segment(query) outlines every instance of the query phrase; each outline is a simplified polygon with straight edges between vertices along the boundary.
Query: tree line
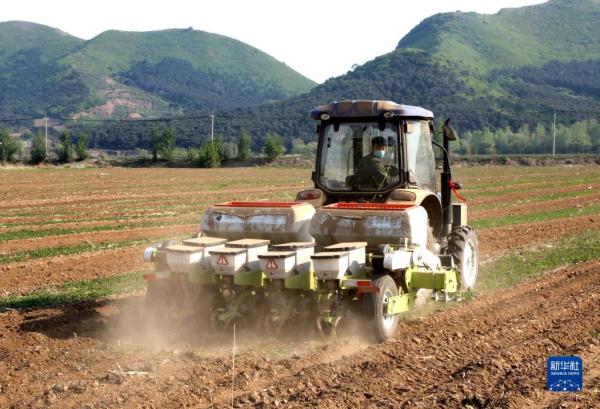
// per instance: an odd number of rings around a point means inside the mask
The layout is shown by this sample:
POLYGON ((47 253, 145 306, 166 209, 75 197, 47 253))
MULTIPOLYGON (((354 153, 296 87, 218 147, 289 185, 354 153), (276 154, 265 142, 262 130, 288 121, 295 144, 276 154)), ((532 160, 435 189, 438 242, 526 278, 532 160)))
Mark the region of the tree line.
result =
MULTIPOLYGON (((268 132, 263 138, 257 138, 260 143, 257 150, 257 142, 245 128, 238 137, 227 140, 217 135, 213 140, 205 139, 203 143, 187 146, 186 151, 188 161, 201 167, 219 167, 223 161, 233 159, 244 161, 259 155, 265 157, 267 161, 273 161, 279 156, 286 152, 311 158, 315 157, 317 146, 316 140, 306 141, 301 138, 289 138, 289 146, 285 143, 286 139, 273 132, 268 132)), ((461 155, 534 154, 552 153, 554 134, 552 127, 539 122, 534 128, 524 123, 516 132, 509 127, 494 130, 487 128, 475 131, 459 132, 459 140, 453 147, 453 151, 461 155)), ((555 152, 561 154, 600 154, 600 122, 595 119, 588 119, 570 125, 558 124, 555 131, 556 135, 555 152)), ((182 150, 177 129, 173 127, 153 127, 150 132, 148 146, 144 147, 151 153, 152 161, 173 161, 177 150, 182 150)), ((72 133, 66 130, 57 136, 58 142, 53 150, 60 162, 65 163, 83 160, 88 158, 89 135, 81 130, 75 138, 72 133)), ((19 139, 10 134, 8 129, 4 128, 0 130, 0 161, 7 162, 20 160, 23 155, 23 144, 19 139)), ((45 138, 39 133, 31 139, 30 161, 35 164, 47 160, 46 153, 45 138)))
MULTIPOLYGON (((74 142, 73 137, 69 131, 65 130, 58 138, 58 143, 54 146, 53 150, 60 163, 68 163, 76 161, 83 161, 89 157, 88 146, 88 136, 84 133, 79 134, 74 142)), ((21 161, 23 160, 23 142, 10 133, 8 129, 4 128, 0 128, 0 159, 3 163, 21 161)), ((33 164, 38 164, 48 160, 48 150, 46 146, 46 139, 40 132, 31 138, 31 146, 29 152, 29 161, 33 164)))
MULTIPOLYGON (((223 161, 229 159, 235 159, 246 161, 257 154, 252 151, 251 138, 247 130, 243 129, 236 143, 228 142, 224 142, 222 138, 218 137, 211 140, 206 140, 198 147, 187 147, 187 157, 189 161, 201 167, 208 168, 213 168, 220 167, 223 161)), ((165 161, 172 161, 177 147, 177 139, 175 129, 170 127, 162 131, 158 128, 153 128, 151 132, 151 149, 153 162, 157 162, 159 159, 165 161)), ((266 135, 261 151, 265 155, 267 162, 272 162, 284 153, 285 149, 282 138, 278 134, 271 133, 266 135)))
MULTIPOLYGON (((531 129, 527 124, 522 125, 516 132, 509 127, 493 130, 487 128, 477 131, 468 131, 461 134, 459 142, 453 150, 461 155, 484 154, 535 154, 552 153, 554 136, 552 127, 540 123, 531 129)), ((600 123, 595 119, 591 119, 577 122, 571 125, 557 124, 556 129, 556 143, 555 147, 556 153, 567 154, 589 154, 600 153, 600 123)))

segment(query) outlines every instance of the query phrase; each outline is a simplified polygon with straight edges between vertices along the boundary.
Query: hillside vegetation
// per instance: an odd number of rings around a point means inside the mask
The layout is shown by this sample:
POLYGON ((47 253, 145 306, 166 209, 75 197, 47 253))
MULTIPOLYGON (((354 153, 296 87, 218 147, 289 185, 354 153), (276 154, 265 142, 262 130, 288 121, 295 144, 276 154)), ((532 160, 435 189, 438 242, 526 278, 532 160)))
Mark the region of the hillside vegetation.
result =
POLYGON ((149 33, 106 32, 88 42, 78 43, 53 66, 47 67, 47 78, 64 76, 69 92, 59 91, 68 97, 61 101, 64 112, 86 110, 92 114, 125 117, 135 110, 145 116, 160 113, 192 115, 193 119, 171 121, 167 124, 154 122, 104 124, 87 129, 95 147, 131 149, 147 143, 152 128, 174 126, 181 146, 197 146, 209 136, 208 113, 216 113, 215 132, 226 141, 236 140, 244 129, 249 131, 254 149, 259 149, 268 133, 281 134, 289 150, 295 138, 313 142, 315 125, 307 116, 312 107, 334 100, 355 99, 383 99, 426 107, 436 114, 438 121, 450 116, 459 133, 486 129, 517 132, 525 126, 534 129, 540 124, 548 129, 556 110, 558 123, 566 127, 600 115, 600 0, 551 0, 544 4, 504 10, 492 15, 459 12, 438 14, 426 19, 400 40, 395 50, 313 88, 311 82, 257 50, 225 37, 191 30, 167 30, 149 33), (119 101, 123 94, 130 105, 106 107, 105 100, 119 101))
POLYGON ((248 106, 282 99, 308 91, 314 83, 262 51, 236 40, 223 36, 190 29, 177 29, 147 32, 106 31, 87 42, 46 26, 25 22, 0 22, 0 109, 3 114, 26 115, 39 115, 46 111, 55 116, 70 116, 74 114, 88 114, 94 117, 140 117, 174 113, 189 109, 212 111, 248 106))
POLYGON ((550 123, 554 109, 559 111, 558 121, 567 124, 595 116, 600 112, 600 70, 600 2, 596 0, 553 0, 544 4, 501 11, 493 16, 459 12, 438 14, 426 19, 401 40, 395 50, 371 61, 342 76, 331 79, 303 95, 281 102, 235 111, 235 115, 254 118, 246 121, 225 121, 220 133, 236 135, 240 126, 245 126, 259 137, 274 130, 288 137, 313 138, 314 123, 306 119, 311 108, 334 99, 388 99, 407 104, 424 106, 432 110, 439 118, 452 117, 457 128, 462 131, 477 130, 486 127, 494 129, 509 127, 515 131, 525 124, 534 127, 539 123, 550 123), (255 121, 256 117, 281 118, 255 121))

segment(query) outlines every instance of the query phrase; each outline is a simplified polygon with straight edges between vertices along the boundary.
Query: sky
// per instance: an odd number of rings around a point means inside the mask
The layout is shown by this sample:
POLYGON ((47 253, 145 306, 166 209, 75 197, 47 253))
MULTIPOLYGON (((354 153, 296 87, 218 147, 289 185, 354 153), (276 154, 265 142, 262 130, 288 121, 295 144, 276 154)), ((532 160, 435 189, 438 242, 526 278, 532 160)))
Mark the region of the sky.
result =
POLYGON ((0 14, 0 21, 21 20, 48 25, 84 39, 89 39, 106 30, 144 31, 171 28, 192 28, 232 37, 262 50, 307 77, 319 83, 349 71, 354 64, 362 64, 394 49, 401 38, 422 20, 436 13, 458 11, 475 11, 481 13, 496 13, 501 9, 543 3, 543 0, 427 0, 412 1, 392 0, 367 1, 363 0, 220 0, 207 1, 193 0, 97 0, 92 2, 84 0, 19 0, 3 4, 0 14))

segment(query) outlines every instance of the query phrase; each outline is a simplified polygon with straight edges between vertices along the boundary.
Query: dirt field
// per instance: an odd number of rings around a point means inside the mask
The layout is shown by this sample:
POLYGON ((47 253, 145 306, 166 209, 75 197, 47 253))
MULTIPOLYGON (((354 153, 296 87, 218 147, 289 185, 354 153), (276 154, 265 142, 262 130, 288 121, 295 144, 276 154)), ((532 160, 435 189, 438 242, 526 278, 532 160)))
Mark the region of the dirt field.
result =
MULTIPOLYGON (((404 319, 394 341, 373 346, 349 332, 335 349, 302 331, 278 340, 263 339, 247 331, 238 332, 234 382, 232 386, 232 337, 208 335, 198 320, 185 316, 162 334, 149 333, 143 326, 143 292, 49 308, 7 309, 0 313, 0 407, 151 407, 230 407, 265 407, 553 407, 600 407, 600 260, 591 260, 548 272, 509 288, 482 292, 472 301, 435 311, 423 310, 404 319), (576 395, 545 392, 545 361, 549 355, 581 355, 585 366, 584 390, 576 395)), ((0 297, 17 297, 75 280, 117 276, 146 269, 140 254, 145 245, 168 237, 190 235, 195 231, 203 208, 210 203, 235 199, 292 199, 297 191, 310 186, 310 169, 272 168, 203 170, 190 169, 36 169, 0 170, 0 297)), ((467 167, 455 169, 455 178, 466 186, 461 193, 468 198, 470 224, 477 226, 483 263, 491 265, 501 258, 558 245, 566 238, 600 230, 600 168, 596 166, 556 167, 467 167)))

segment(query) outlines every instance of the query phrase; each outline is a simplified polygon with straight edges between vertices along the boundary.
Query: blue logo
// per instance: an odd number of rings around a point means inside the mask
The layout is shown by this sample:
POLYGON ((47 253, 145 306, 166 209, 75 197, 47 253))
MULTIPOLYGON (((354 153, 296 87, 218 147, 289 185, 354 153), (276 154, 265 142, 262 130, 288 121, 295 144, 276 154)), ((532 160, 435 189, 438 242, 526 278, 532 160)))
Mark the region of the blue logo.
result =
POLYGON ((581 358, 576 356, 553 356, 548 358, 547 363, 547 386, 548 390, 558 392, 575 392, 580 391, 583 387, 583 363, 581 358))

